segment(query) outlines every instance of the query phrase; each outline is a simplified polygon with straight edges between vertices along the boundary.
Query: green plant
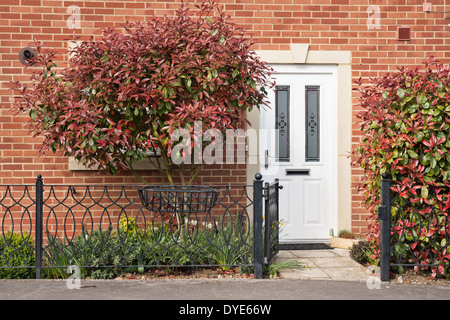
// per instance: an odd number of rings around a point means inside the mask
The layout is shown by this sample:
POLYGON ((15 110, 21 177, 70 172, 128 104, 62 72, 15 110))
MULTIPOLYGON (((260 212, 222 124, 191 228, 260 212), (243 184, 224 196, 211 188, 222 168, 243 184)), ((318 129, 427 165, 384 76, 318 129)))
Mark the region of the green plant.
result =
MULTIPOLYGON (((269 251, 272 252, 277 252, 279 247, 279 238, 285 225, 283 220, 279 220, 281 221, 273 221, 271 226, 268 226, 266 221, 263 226, 263 234, 266 234, 266 228, 270 227, 269 228, 269 251)), ((266 250, 266 243, 264 240, 263 247, 264 253, 266 250)))
POLYGON ((269 278, 276 278, 278 275, 280 270, 283 269, 303 269, 307 266, 303 264, 298 261, 286 261, 280 262, 282 261, 278 262, 275 262, 265 266, 269 275, 269 278))
POLYGON ((234 220, 230 217, 227 219, 219 219, 215 226, 216 230, 212 235, 211 240, 208 244, 207 250, 211 255, 212 259, 216 264, 221 265, 223 270, 229 270, 234 265, 243 263, 247 263, 250 257, 251 250, 251 246, 248 245, 248 232, 245 231, 238 218, 234 220))
POLYGON ((338 237, 340 237, 345 234, 350 234, 351 232, 349 230, 345 229, 341 230, 338 232, 338 237))
POLYGON ((69 241, 62 241, 58 236, 49 234, 47 238, 47 245, 44 251, 44 262, 47 267, 44 270, 44 275, 50 278, 66 278, 69 276, 66 272, 67 265, 75 265, 80 267, 81 277, 104 278, 110 278, 121 274, 123 270, 119 265, 137 265, 141 254, 137 245, 139 241, 130 237, 120 236, 112 231, 111 227, 106 230, 99 228, 88 233, 84 227, 81 233, 75 236, 69 241))
MULTIPOLYGON (((135 248, 139 253, 140 260, 139 264, 158 265, 176 265, 195 264, 200 256, 194 252, 193 243, 190 241, 189 236, 180 230, 175 230, 170 228, 165 224, 159 224, 148 222, 145 227, 139 227, 136 223, 135 219, 130 217, 123 217, 119 222, 119 231, 123 238, 131 240, 135 242, 135 248)), ((196 235, 196 242, 200 236, 196 235)))
POLYGON ((137 226, 135 218, 129 217, 122 217, 119 221, 117 233, 110 228, 106 230, 99 229, 87 232, 85 228, 69 242, 63 241, 55 236, 48 235, 48 243, 45 249, 46 264, 48 268, 45 274, 50 278, 68 278, 65 266, 76 265, 80 267, 82 277, 103 278, 111 278, 131 270, 143 272, 145 266, 157 266, 164 267, 168 270, 177 266, 202 265, 221 265, 225 271, 232 266, 250 262, 251 256, 251 246, 247 237, 249 233, 244 231, 239 220, 225 219, 220 219, 218 223, 198 225, 191 222, 187 233, 182 235, 164 225, 159 225, 148 223, 145 228, 137 226))
POLYGON ((151 258, 142 245, 144 240, 138 236, 134 237, 128 234, 118 233, 109 228, 108 230, 94 230, 88 236, 82 235, 75 238, 73 244, 77 259, 82 261, 86 261, 87 265, 94 268, 88 268, 89 276, 96 278, 110 278, 122 274, 123 270, 123 266, 141 266, 147 263, 151 258))
POLYGON ((8 231, 7 233, 0 236, 0 278, 13 279, 25 279, 34 278, 34 271, 33 267, 35 266, 34 247, 34 241, 32 236, 28 232, 14 233, 8 231))
MULTIPOLYGON (((60 238, 47 233, 47 246, 43 249, 44 255, 43 264, 44 266, 42 274, 42 278, 54 279, 59 278, 66 279, 70 276, 66 271, 67 266, 75 264, 79 266, 85 264, 81 264, 77 261, 74 261, 74 254, 70 246, 64 244, 60 238)), ((83 267, 81 273, 81 277, 84 277, 86 273, 83 267)))

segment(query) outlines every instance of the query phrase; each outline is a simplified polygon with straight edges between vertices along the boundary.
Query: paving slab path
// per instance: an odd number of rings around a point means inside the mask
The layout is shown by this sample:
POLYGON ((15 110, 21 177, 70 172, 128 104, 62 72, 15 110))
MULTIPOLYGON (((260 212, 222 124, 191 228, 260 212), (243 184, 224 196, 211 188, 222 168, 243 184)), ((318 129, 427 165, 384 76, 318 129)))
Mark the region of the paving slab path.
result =
POLYGON ((306 265, 305 269, 284 269, 280 270, 281 276, 286 279, 311 280, 327 280, 350 281, 367 281, 371 274, 369 270, 355 261, 350 256, 350 250, 334 248, 335 249, 301 250, 280 250, 275 261, 276 262, 291 261, 306 265))

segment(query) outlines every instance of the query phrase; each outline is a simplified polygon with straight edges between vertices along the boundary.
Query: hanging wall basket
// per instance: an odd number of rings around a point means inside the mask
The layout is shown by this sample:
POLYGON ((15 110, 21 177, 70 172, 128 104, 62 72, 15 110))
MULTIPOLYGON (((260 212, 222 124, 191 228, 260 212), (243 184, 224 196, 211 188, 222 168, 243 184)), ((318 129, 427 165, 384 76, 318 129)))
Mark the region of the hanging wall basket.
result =
POLYGON ((188 213, 195 213, 208 212, 217 202, 220 191, 219 188, 211 186, 146 186, 138 189, 139 195, 141 199, 143 206, 150 211, 163 212, 188 213))

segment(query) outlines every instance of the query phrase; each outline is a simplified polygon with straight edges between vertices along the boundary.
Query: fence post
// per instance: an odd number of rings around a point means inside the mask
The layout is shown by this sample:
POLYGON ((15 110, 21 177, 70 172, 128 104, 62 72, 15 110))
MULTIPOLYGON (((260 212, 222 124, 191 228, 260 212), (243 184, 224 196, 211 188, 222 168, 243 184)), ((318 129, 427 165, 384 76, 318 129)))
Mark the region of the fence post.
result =
MULTIPOLYGON (((276 234, 276 250, 275 254, 278 254, 279 250, 279 238, 280 232, 279 227, 280 229, 279 212, 280 203, 279 194, 279 190, 282 190, 284 186, 280 185, 279 180, 278 178, 275 179, 276 189, 276 213, 275 222, 277 223, 276 234)), ((273 223, 273 222, 274 221, 270 222, 273 223)))
POLYGON ((264 240, 264 252, 263 263, 267 265, 270 254, 270 230, 271 232, 270 226, 272 223, 270 208, 269 189, 270 185, 267 181, 264 185, 263 195, 264 199, 264 210, 265 214, 263 218, 263 223, 265 224, 263 242, 264 240))
POLYGON ((390 192, 391 180, 387 174, 383 174, 381 181, 381 204, 379 207, 378 212, 380 223, 380 281, 389 281, 390 255, 390 242, 391 220, 391 190, 390 192))
POLYGON ((36 209, 35 226, 36 224, 35 231, 35 259, 36 279, 40 279, 41 277, 42 260, 43 232, 43 183, 42 176, 38 174, 36 181, 36 196, 35 201, 36 209))
POLYGON ((254 217, 254 273, 255 279, 262 279, 263 267, 263 185, 262 176, 260 173, 256 173, 253 185, 254 217))

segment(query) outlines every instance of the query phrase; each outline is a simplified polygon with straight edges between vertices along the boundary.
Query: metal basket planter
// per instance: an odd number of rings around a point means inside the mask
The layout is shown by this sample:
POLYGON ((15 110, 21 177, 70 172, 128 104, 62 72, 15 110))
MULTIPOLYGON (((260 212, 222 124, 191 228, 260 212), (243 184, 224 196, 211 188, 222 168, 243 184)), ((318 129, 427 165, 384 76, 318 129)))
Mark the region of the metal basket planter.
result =
POLYGON ((211 186, 146 186, 138 189, 139 195, 143 205, 147 209, 151 211, 161 212, 184 213, 195 213, 208 212, 216 205, 220 191, 219 188, 211 186))

